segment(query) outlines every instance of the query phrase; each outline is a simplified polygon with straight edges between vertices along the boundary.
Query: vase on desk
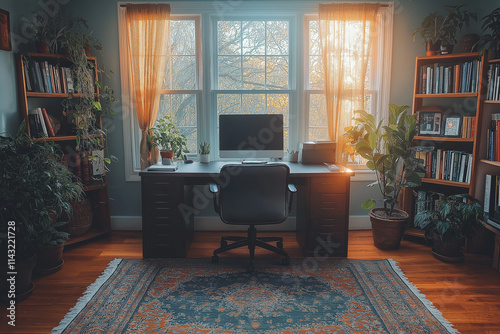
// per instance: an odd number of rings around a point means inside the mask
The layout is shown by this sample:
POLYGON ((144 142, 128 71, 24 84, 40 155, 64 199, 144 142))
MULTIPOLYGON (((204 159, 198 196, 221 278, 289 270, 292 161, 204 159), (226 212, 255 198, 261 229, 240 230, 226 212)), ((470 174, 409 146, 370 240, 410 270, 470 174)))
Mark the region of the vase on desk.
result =
POLYGON ((210 159, 209 154, 200 154, 200 163, 209 163, 210 161, 210 159))

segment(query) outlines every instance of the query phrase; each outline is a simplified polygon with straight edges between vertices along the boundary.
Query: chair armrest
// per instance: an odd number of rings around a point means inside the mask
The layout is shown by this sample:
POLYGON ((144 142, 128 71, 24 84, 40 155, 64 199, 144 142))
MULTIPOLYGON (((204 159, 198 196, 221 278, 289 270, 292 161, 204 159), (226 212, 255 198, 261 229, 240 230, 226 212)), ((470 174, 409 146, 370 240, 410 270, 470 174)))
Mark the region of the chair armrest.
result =
POLYGON ((287 195, 288 199, 288 212, 290 212, 292 207, 293 201, 293 194, 297 192, 297 190, 294 184, 288 184, 288 191, 287 195))
POLYGON ((219 188, 218 188, 217 184, 211 183, 209 185, 209 189, 211 193, 215 194, 219 192, 219 188))
POLYGON ((297 191, 297 190, 294 184, 288 184, 288 190, 293 193, 296 193, 297 191))

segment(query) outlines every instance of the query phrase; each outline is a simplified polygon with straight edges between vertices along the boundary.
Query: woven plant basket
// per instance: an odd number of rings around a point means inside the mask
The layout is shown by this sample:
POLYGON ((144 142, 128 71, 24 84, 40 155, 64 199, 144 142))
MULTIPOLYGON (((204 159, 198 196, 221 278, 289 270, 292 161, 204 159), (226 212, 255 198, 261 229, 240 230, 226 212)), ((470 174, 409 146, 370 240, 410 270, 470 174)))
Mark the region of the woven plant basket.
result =
POLYGON ((70 234, 70 237, 81 235, 87 233, 91 226, 93 218, 93 214, 90 199, 85 199, 81 201, 75 201, 71 202, 73 214, 71 218, 68 223, 63 227, 66 232, 70 234))

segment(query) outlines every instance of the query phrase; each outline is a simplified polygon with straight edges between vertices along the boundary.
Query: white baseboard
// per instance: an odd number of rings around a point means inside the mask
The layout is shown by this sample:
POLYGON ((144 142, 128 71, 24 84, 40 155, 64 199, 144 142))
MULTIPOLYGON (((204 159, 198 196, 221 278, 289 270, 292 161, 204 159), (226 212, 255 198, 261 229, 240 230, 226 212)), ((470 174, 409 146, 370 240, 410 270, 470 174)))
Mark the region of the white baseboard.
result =
MULTIPOLYGON (((204 217, 200 216, 201 217, 195 217, 195 230, 200 231, 215 231, 219 230, 230 231, 246 231, 247 226, 229 225, 225 224, 217 217, 208 216, 204 217)), ((138 231, 142 230, 142 216, 113 216, 111 219, 111 230, 134 230, 138 231)), ((263 230, 270 231, 274 230, 279 231, 294 231, 296 227, 296 221, 295 217, 289 217, 284 223, 277 225, 263 225, 259 227, 259 230, 263 230)), ((369 220, 369 216, 349 216, 349 230, 354 230, 371 229, 371 225, 369 220)))

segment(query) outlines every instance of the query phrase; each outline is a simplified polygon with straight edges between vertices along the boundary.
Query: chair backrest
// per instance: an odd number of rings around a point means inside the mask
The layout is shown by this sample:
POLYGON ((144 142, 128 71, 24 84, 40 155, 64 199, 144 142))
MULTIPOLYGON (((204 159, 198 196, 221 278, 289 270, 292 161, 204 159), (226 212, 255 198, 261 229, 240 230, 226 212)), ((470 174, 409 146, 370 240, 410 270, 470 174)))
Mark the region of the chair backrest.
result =
POLYGON ((288 166, 283 164, 246 165, 242 164, 224 165, 221 170, 221 181, 219 184, 219 192, 220 216, 223 221, 228 224, 245 224, 250 225, 275 224, 283 222, 288 217, 288 182, 290 170, 288 166))

